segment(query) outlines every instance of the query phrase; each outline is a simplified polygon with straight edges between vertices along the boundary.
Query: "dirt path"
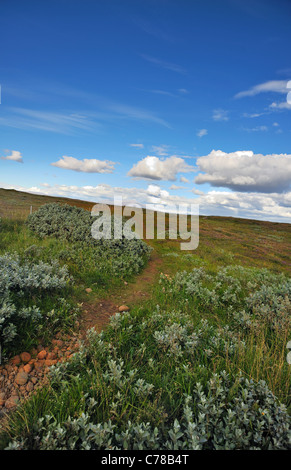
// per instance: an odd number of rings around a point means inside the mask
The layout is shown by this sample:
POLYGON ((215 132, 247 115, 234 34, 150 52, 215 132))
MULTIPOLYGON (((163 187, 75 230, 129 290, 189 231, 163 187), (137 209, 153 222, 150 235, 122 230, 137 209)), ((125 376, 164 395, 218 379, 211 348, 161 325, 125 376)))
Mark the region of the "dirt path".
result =
POLYGON ((114 295, 112 299, 98 299, 98 302, 94 302, 94 300, 83 303, 83 308, 82 319, 80 325, 80 333, 83 338, 89 328, 95 327, 97 331, 101 331, 108 323, 111 316, 115 314, 118 310, 119 306, 124 305, 130 307, 138 304, 150 296, 150 292, 152 287, 158 278, 161 271, 163 261, 154 250, 146 267, 133 283, 124 284, 114 295))
POLYGON ((90 328, 94 327, 99 332, 108 324, 110 317, 117 312, 119 306, 124 305, 131 307, 142 303, 144 299, 149 298, 151 294, 151 290, 157 281, 163 265, 163 261, 154 250, 146 267, 141 274, 137 276, 135 282, 122 285, 119 290, 114 293, 111 298, 97 301, 93 299, 93 294, 88 294, 88 301, 83 304, 83 312, 80 324, 80 330, 71 337, 67 334, 65 338, 60 334, 53 341, 51 347, 45 347, 40 345, 29 353, 25 352, 11 359, 6 365, 0 366, 0 402, 0 416, 1 426, 5 421, 5 416, 18 405, 20 401, 27 398, 46 382, 46 375, 51 365, 68 360, 74 352, 78 351, 79 345, 79 339, 85 339, 86 331, 90 328), (25 359, 23 354, 27 356, 25 359))

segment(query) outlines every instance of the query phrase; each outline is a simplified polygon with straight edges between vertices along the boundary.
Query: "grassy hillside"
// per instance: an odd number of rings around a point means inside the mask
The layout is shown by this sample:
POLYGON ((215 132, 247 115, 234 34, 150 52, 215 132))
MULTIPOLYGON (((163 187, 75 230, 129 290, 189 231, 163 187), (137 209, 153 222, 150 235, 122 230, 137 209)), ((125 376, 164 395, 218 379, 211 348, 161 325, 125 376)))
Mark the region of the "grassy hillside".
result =
MULTIPOLYGON (((291 224, 287 224, 226 217, 201 216, 199 221, 200 227, 200 238, 199 249, 194 251, 196 256, 205 258, 214 264, 221 262, 271 268, 278 272, 291 272, 290 254, 291 250, 291 224)), ((90 211, 94 203, 74 199, 36 195, 12 190, 0 189, 0 217, 16 221, 24 221, 30 213, 30 207, 34 213, 42 205, 50 203, 61 203, 83 208, 90 211)), ((180 252, 179 241, 167 240, 165 241, 148 241, 159 253, 164 254, 171 251, 180 252)), ((177 269, 180 263, 176 264, 177 269)))
POLYGON ((180 251, 180 240, 148 240, 152 250, 150 260, 133 256, 123 248, 114 252, 108 247, 99 248, 53 235, 42 237, 25 223, 31 204, 35 210, 47 202, 60 202, 90 210, 92 203, 31 195, 14 191, 1 190, 0 207, 2 214, 0 245, 2 288, 7 290, 18 310, 18 322, 22 322, 21 307, 34 306, 54 311, 39 330, 31 323, 22 325, 22 343, 15 343, 13 355, 42 344, 49 354, 54 335, 78 335, 85 340, 84 346, 68 360, 50 369, 50 382, 34 393, 9 415, 8 421, 2 421, 2 447, 10 446, 20 449, 116 448, 127 449, 279 449, 290 446, 290 389, 291 367, 286 361, 287 343, 290 339, 291 303, 290 257, 291 225, 221 217, 200 217, 200 241, 198 249, 192 252, 180 251), (30 270, 40 286, 36 291, 31 290, 26 274, 30 270), (49 285, 45 274, 55 268, 56 283, 49 285), (11 267, 17 272, 16 281, 9 287, 11 267), (129 312, 115 314, 122 303, 129 307, 129 312), (76 305, 79 309, 80 327, 76 326, 76 305), (72 305, 58 303, 59 294, 72 305), (11 265, 9 252, 19 257, 11 265), (96 327, 85 336, 87 327, 96 327), (60 267, 50 267, 54 259, 60 267), (55 291, 57 285, 62 293, 55 291))

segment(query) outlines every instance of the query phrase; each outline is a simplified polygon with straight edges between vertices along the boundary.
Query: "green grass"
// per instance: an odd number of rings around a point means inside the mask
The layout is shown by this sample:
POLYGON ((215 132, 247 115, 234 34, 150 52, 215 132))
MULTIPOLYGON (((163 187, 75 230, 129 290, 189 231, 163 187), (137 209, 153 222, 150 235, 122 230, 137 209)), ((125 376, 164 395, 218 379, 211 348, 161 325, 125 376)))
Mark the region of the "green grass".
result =
MULTIPOLYGON (((182 420, 185 394, 191 395, 198 381, 207 391, 207 385, 213 374, 225 371, 229 374, 231 384, 227 404, 238 394, 240 375, 257 383, 262 379, 279 400, 291 410, 290 386, 291 368, 286 359, 287 352, 286 345, 290 335, 289 326, 278 331, 265 322, 260 328, 243 329, 235 320, 231 312, 230 306, 239 311, 246 306, 245 300, 251 291, 260 287, 262 267, 277 275, 283 273, 290 279, 291 225, 240 219, 216 217, 200 217, 200 241, 198 249, 192 252, 181 252, 179 240, 149 241, 161 263, 160 271, 168 275, 159 285, 157 276, 149 282, 150 297, 139 306, 134 307, 130 313, 114 319, 100 337, 94 336, 84 352, 76 355, 68 365, 62 367, 49 386, 42 389, 12 414, 2 434, 2 448, 13 439, 27 438, 28 447, 34 448, 34 430, 37 420, 49 414, 60 426, 70 418, 78 419, 83 412, 89 414, 90 422, 96 424, 111 420, 120 433, 126 432, 128 420, 135 423, 149 422, 152 427, 157 426, 163 433, 175 419, 182 420), (211 290, 215 285, 214 279, 220 267, 239 266, 252 269, 243 271, 241 275, 242 290, 235 303, 214 304, 196 295, 187 295, 185 289, 171 290, 171 282, 177 272, 185 271, 189 273, 196 268, 203 268, 208 276, 202 286, 211 290), (209 327, 198 346, 193 351, 184 346, 200 328, 202 320, 207 320, 209 327), (159 343, 157 339, 161 333, 163 338, 167 332, 177 332, 180 327, 185 328, 183 338, 177 342, 159 343), (120 383, 112 378, 109 360, 116 361, 117 365, 123 362, 120 383), (151 393, 137 394, 136 385, 138 378, 153 386, 151 393), (246 347, 236 349, 224 332, 226 325, 230 328, 237 343, 244 342, 246 347), (211 338, 224 338, 222 343, 214 347, 211 338), (97 402, 92 410, 88 403, 88 396, 97 402), (249 288, 248 281, 258 283, 256 288, 249 288), (135 371, 131 379, 125 380, 131 371, 135 371), (181 355, 175 353, 179 345, 182 350, 181 355)), ((75 257, 62 259, 61 254, 68 248, 68 244, 53 238, 40 239, 29 231, 22 220, 5 219, 2 225, 0 243, 0 254, 6 251, 15 251, 25 256, 46 261, 56 258, 67 264, 76 281, 73 296, 75 302, 81 301, 84 295, 84 287, 93 286, 96 302, 104 296, 123 295, 123 279, 101 274, 93 264, 91 251, 74 248, 80 257, 77 263, 75 257)), ((218 292, 221 299, 227 287, 224 283, 218 292)), ((28 203, 33 201, 34 196, 28 195, 28 203)), ((14 203, 18 196, 13 192, 14 203)), ((280 278, 274 276, 274 284, 280 278)), ((43 202, 49 202, 47 197, 43 202)))

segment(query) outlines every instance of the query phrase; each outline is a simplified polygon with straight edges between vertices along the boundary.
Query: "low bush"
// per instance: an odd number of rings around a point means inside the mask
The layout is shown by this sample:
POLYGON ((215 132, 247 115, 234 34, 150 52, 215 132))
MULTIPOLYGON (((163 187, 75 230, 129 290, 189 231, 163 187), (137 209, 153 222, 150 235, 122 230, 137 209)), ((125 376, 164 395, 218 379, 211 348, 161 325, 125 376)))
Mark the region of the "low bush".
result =
MULTIPOLYGON (((101 285, 111 285, 112 279, 129 278, 140 271, 144 266, 150 256, 151 248, 143 241, 137 238, 129 239, 120 234, 120 239, 94 239, 91 233, 93 223, 97 220, 88 211, 73 206, 57 204, 46 204, 27 218, 27 226, 41 238, 50 237, 69 242, 66 246, 58 252, 57 257, 71 266, 74 276, 82 279, 87 282, 91 282, 101 285)), ((112 217, 112 231, 114 224, 114 217, 112 217)))
POLYGON ((0 341, 2 352, 4 358, 27 344, 33 343, 38 336, 51 335, 61 328, 73 325, 77 312, 72 305, 59 295, 68 291, 71 280, 66 266, 61 267, 55 260, 51 264, 40 262, 36 264, 22 260, 20 255, 7 253, 0 257, 0 341))

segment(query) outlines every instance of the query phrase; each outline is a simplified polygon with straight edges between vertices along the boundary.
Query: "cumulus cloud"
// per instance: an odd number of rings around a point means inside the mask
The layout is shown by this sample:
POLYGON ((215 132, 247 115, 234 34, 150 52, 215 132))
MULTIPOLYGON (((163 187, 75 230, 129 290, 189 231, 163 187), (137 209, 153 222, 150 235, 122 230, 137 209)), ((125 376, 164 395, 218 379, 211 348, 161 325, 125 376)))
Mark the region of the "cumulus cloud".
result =
POLYGON ((176 181, 177 173, 182 172, 192 171, 195 169, 186 163, 184 159, 176 156, 172 156, 168 158, 164 159, 160 159, 155 156, 147 156, 132 167, 130 171, 128 172, 128 176, 139 179, 162 180, 176 181))
POLYGON ((235 95, 235 98, 240 98, 248 96, 254 96, 261 93, 271 92, 286 93, 287 93, 287 80, 271 80, 273 81, 268 81, 254 86, 247 90, 240 92, 235 95))
POLYGON ((207 129, 202 129, 198 130, 196 135, 201 138, 202 137, 208 134, 208 133, 207 129))
POLYGON ((21 153, 18 151, 12 150, 10 155, 9 155, 5 157, 1 157, 1 159, 6 160, 14 161, 16 162, 23 163, 23 159, 21 153))
POLYGON ((251 151, 238 151, 230 153, 226 153, 219 150, 213 150, 209 155, 203 156, 197 159, 197 165, 204 174, 200 173, 195 179, 195 183, 199 184, 208 183, 215 187, 226 187, 234 190, 246 192, 246 191, 270 193, 275 192, 280 193, 286 191, 290 188, 291 180, 291 154, 273 154, 269 155, 255 154, 251 151))
POLYGON ((75 171, 79 172, 92 173, 112 173, 114 170, 114 166, 116 163, 106 160, 103 161, 95 159, 87 159, 79 160, 73 157, 67 156, 63 156, 60 160, 51 164, 51 165, 56 167, 75 171))

